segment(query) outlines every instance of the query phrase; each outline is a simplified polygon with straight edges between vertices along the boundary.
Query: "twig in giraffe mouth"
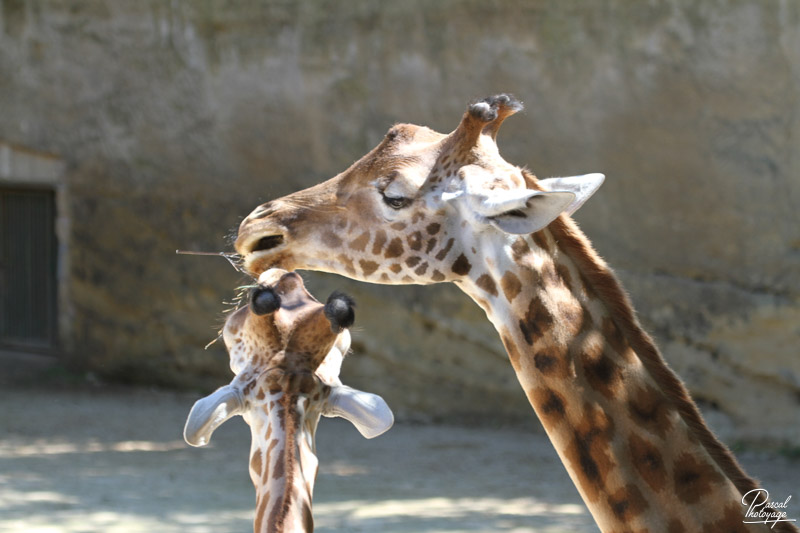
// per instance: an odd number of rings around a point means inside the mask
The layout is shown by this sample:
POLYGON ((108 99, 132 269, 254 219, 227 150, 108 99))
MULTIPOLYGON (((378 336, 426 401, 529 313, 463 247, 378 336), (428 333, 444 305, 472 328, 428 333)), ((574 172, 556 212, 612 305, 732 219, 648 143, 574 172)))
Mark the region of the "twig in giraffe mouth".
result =
POLYGON ((241 265, 242 263, 242 256, 236 253, 222 252, 202 252, 196 251, 176 250, 176 254, 183 255, 212 256, 220 256, 226 259, 236 271, 247 274, 243 269, 241 265))

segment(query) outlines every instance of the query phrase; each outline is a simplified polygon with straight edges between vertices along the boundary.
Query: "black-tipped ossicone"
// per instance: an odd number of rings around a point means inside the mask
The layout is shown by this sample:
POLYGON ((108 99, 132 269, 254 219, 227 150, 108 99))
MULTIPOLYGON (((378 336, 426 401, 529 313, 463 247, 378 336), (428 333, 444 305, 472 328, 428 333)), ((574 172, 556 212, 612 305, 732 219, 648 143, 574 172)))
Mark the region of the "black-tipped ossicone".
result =
POLYGON ((281 299, 271 287, 255 287, 250 294, 250 308, 255 315, 264 315, 272 313, 281 307, 281 299))
POLYGON ((329 297, 325 305, 324 310, 326 316, 331 324, 331 328, 334 333, 339 333, 344 329, 349 328, 354 323, 355 317, 354 309, 355 307, 355 301, 348 295, 338 291, 334 291, 329 297))

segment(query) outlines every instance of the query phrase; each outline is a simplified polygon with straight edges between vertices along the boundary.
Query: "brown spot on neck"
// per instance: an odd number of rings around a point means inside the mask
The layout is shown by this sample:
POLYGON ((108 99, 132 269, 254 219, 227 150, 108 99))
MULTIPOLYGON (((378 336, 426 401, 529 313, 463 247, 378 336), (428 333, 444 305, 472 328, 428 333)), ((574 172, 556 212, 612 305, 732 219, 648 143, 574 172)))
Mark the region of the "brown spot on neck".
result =
POLYGON ((402 242, 400 238, 393 238, 389 243, 383 256, 388 259, 398 257, 402 255, 404 250, 402 242))
POLYGON ((635 484, 630 483, 608 495, 607 502, 613 514, 621 523, 625 524, 629 523, 648 508, 648 504, 641 491, 635 484))
POLYGON ((622 372, 620 367, 609 355, 605 353, 603 340, 599 334, 590 334, 583 339, 580 348, 580 359, 586 382, 593 390, 598 391, 607 398, 611 398, 616 395, 622 383, 622 372))
POLYGON ((501 279, 501 287, 506 299, 510 304, 515 299, 520 292, 522 287, 520 280, 512 271, 506 271, 501 279))
POLYGON ((542 265, 539 274, 539 285, 542 289, 547 290, 562 286, 563 284, 562 278, 558 274, 554 262, 551 260, 546 260, 542 265))
POLYGON ((530 247, 524 237, 520 237, 511 245, 512 255, 513 258, 516 263, 520 263, 531 251, 530 247))
POLYGON ((566 415, 565 400, 560 394, 549 388, 538 388, 529 394, 529 400, 534 407, 543 424, 548 431, 552 431, 557 424, 564 420, 566 415))
POLYGON ((508 331, 504 329, 501 335, 501 339, 503 343, 510 360, 511 364, 515 371, 520 372, 520 353, 516 345, 508 331))
POLYGON ((683 524, 680 520, 674 518, 670 520, 668 526, 667 533, 688 533, 688 530, 683 524))
POLYGON ((376 232, 375 238, 372 249, 372 255, 379 255, 382 251, 383 247, 387 240, 387 236, 384 230, 381 229, 376 232))
POLYGON ((263 494, 259 494, 256 512, 255 514, 254 531, 259 532, 263 531, 263 523, 265 518, 266 508, 269 502, 270 498, 270 492, 268 491, 263 494))
POLYGON ((413 267, 419 263, 420 263, 421 259, 419 256, 413 256, 408 258, 405 262, 408 267, 413 267))
POLYGON ((262 451, 259 447, 259 449, 254 450, 251 458, 250 465, 250 470, 255 473, 257 478, 261 478, 263 472, 262 471, 263 466, 262 461, 262 451))
POLYGON ((341 263, 345 269, 346 272, 351 276, 356 276, 356 271, 353 262, 351 258, 344 254, 340 254, 337 256, 337 260, 341 263))
POLYGON ((541 230, 532 234, 532 239, 534 243, 545 251, 550 251, 547 235, 545 230, 541 230))
POLYGON ((377 262, 364 260, 360 260, 359 264, 361 267, 364 277, 368 277, 372 274, 378 269, 379 265, 377 262))
POLYGON ((613 423, 598 405, 585 404, 584 409, 584 416, 580 423, 575 426, 572 438, 565 451, 565 456, 588 502, 594 502, 606 491, 607 475, 617 466, 612 457, 610 446, 610 440, 613 433, 613 423))
POLYGON ((694 504, 713 491, 715 486, 723 482, 723 478, 713 466, 707 462, 696 457, 689 453, 685 453, 677 458, 673 466, 673 486, 675 494, 684 502, 688 504, 694 504))
POLYGON ((437 243, 437 239, 436 238, 432 238, 428 240, 426 247, 425 253, 428 254, 433 250, 437 243))
POLYGON ((470 271, 472 266, 469 261, 464 254, 461 254, 452 265, 452 271, 456 274, 462 276, 466 276, 470 271))
POLYGON ((419 251, 422 247, 423 241, 422 233, 420 231, 416 231, 407 237, 407 241, 410 248, 415 251, 419 251))
POLYGON ((575 375, 574 365, 568 358, 568 349, 553 345, 543 347, 533 355, 533 360, 535 368, 545 377, 550 378, 557 378, 562 379, 575 375))
POLYGON ((493 296, 498 296, 496 285, 492 277, 487 274, 482 274, 476 281, 476 285, 483 290, 493 296))
POLYGON ((371 235, 369 231, 365 231, 358 237, 349 244, 350 248, 356 251, 363 252, 369 242, 371 235))
POLYGON ((532 298, 529 304, 528 309, 523 319, 519 320, 519 327, 522 334, 528 344, 532 345, 536 339, 540 338, 543 334, 553 326, 554 322, 554 318, 537 295, 532 298))
POLYGON ((435 257, 439 261, 443 260, 447 255, 455 242, 455 238, 450 238, 447 242, 445 246, 439 251, 435 257))
POLYGON ((633 421, 637 426, 647 430, 662 438, 663 438, 672 426, 669 414, 668 402, 662 393, 653 387, 648 385, 638 388, 629 392, 628 405, 628 411, 633 421))
POLYGON ((662 457, 662 453, 656 446, 646 439, 635 434, 631 434, 629 441, 629 452, 632 464, 641 477, 654 492, 659 492, 665 488, 667 477, 667 471, 662 457))

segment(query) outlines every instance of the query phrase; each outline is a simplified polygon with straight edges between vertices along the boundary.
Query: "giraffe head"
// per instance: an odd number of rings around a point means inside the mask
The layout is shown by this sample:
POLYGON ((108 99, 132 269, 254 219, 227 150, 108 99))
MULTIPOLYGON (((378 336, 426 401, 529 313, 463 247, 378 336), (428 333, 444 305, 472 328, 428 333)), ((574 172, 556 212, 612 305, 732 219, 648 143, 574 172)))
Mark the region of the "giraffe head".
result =
POLYGON ((310 512, 313 486, 317 471, 314 438, 320 415, 342 417, 350 421, 367 438, 378 436, 390 428, 393 422, 392 413, 381 397, 344 386, 338 378, 343 357, 350 345, 349 327, 354 321, 354 302, 346 295, 334 292, 324 306, 307 292, 299 275, 276 269, 263 272, 249 297, 249 304, 229 315, 224 326, 223 337, 230 356, 230 366, 236 376, 230 383, 196 402, 188 416, 184 431, 184 439, 193 446, 202 446, 208 443, 215 429, 234 415, 242 415, 251 430, 250 474, 257 493, 256 532, 310 531, 313 523, 310 512))
POLYGON ((577 210, 603 182, 602 174, 538 180, 501 158, 495 141, 503 120, 523 108, 520 102, 505 94, 471 103, 457 128, 447 136, 416 125, 402 124, 392 127, 379 145, 338 176, 316 186, 259 206, 241 223, 236 244, 248 270, 257 274, 274 265, 289 269, 310 269, 337 273, 364 281, 394 284, 458 281, 471 271, 471 257, 480 255, 487 242, 496 247, 498 237, 532 233, 545 227, 562 213, 570 214, 577 210))

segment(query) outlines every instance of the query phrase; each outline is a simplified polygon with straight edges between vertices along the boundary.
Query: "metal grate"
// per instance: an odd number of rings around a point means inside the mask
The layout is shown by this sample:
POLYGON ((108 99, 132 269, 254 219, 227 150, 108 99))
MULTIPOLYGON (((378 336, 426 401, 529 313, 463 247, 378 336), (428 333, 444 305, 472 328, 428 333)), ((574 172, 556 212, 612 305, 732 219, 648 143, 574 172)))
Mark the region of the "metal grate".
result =
POLYGON ((53 191, 10 189, 0 189, 0 345, 23 348, 50 349, 55 347, 57 339, 57 244, 55 234, 55 200, 53 191))

